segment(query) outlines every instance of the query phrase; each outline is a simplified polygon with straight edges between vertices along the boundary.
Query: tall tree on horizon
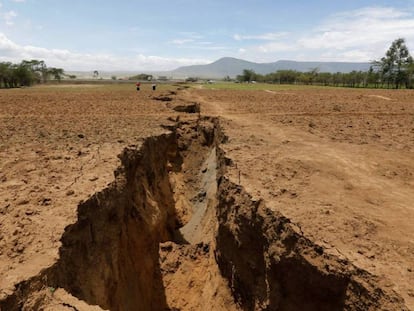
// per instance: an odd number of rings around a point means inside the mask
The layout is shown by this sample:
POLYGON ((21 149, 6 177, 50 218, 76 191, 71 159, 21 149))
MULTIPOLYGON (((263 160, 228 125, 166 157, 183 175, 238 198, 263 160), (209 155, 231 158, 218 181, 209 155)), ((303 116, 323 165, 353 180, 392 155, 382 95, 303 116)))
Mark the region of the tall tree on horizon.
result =
POLYGON ((405 82, 406 84, 408 80, 408 69, 413 62, 413 58, 410 54, 405 42, 405 39, 399 38, 394 40, 383 58, 379 62, 375 62, 379 65, 383 77, 387 82, 388 84, 393 83, 397 89, 405 82))

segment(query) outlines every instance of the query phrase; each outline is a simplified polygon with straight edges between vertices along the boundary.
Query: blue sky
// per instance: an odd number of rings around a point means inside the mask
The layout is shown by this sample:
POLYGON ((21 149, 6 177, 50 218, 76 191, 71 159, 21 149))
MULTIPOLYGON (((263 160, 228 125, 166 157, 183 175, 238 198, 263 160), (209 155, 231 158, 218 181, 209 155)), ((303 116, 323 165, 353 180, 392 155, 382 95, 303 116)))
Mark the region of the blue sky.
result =
POLYGON ((395 38, 402 37, 406 39, 408 47, 414 50, 414 0, 374 1, 353 0, 343 1, 318 1, 216 0, 202 1, 180 0, 137 1, 73 0, 0 0, 0 60, 17 62, 23 59, 44 59, 49 66, 61 67, 67 70, 168 70, 184 65, 209 63, 225 56, 235 57, 257 62, 273 62, 281 59, 319 61, 368 61, 380 58, 395 38))

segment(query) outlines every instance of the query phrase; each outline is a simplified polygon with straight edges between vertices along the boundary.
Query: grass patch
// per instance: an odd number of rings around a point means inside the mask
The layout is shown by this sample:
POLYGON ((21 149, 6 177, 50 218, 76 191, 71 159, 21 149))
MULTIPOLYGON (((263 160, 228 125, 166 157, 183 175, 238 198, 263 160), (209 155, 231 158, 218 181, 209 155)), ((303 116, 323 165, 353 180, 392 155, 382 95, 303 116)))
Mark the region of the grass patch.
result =
MULTIPOLYGON (((219 82, 211 84, 202 84, 202 89, 206 89, 215 90, 213 89, 222 90, 241 90, 239 91, 248 90, 253 90, 251 91, 260 90, 282 91, 284 90, 295 90, 314 89, 327 88, 322 86, 300 85, 279 84, 259 83, 245 83, 223 82, 219 82)), ((195 88, 200 87, 200 84, 192 84, 190 86, 195 88)))

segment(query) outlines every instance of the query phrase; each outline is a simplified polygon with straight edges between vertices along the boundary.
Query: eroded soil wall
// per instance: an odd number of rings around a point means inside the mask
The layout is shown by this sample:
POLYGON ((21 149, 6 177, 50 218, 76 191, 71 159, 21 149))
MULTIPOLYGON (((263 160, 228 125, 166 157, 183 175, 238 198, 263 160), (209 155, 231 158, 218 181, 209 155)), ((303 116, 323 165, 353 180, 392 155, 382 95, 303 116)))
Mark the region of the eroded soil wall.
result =
POLYGON ((395 292, 382 290, 376 282, 375 277, 357 268, 346 260, 325 253, 324 249, 303 236, 301 229, 279 213, 268 209, 262 200, 254 201, 242 187, 231 182, 225 176, 219 179, 219 194, 217 211, 218 223, 216 259, 222 273, 227 278, 234 297, 243 310, 284 310, 288 311, 301 310, 315 311, 326 310, 407 310, 401 298, 395 292))
MULTIPOLYGON (((100 306, 105 309, 116 310, 163 310, 166 306, 158 260, 158 242, 170 240, 176 230, 175 209, 171 185, 169 179, 169 171, 180 164, 175 133, 171 133, 147 139, 139 150, 128 147, 120 156, 122 164, 115 173, 115 181, 102 191, 97 193, 78 206, 78 221, 66 228, 61 240, 60 259, 55 265, 43 273, 42 280, 47 279, 47 286, 54 288, 63 287, 74 296, 91 304, 100 306)), ((2 303, 6 310, 18 310, 23 305, 27 291, 34 290, 31 284, 26 291, 24 285, 15 295, 22 296, 2 303)))
POLYGON ((59 262, 55 269, 55 285, 68 289, 75 297, 111 310, 133 310, 139 304, 142 310, 153 310, 163 306, 162 281, 159 273, 158 254, 158 242, 170 240, 176 228, 174 204, 167 166, 177 160, 177 146, 174 134, 167 134, 146 140, 139 152, 129 149, 125 150, 121 157, 122 166, 116 173, 116 182, 107 189, 97 194, 79 206, 77 223, 67 228, 63 236, 59 262))
MULTIPOLYGON (((306 238, 298 227, 281 214, 267 208, 262 200, 254 201, 244 188, 227 179, 226 168, 231 162, 220 148, 223 139, 217 119, 204 118, 178 124, 169 134, 148 138, 140 148, 127 148, 120 157, 122 165, 115 173, 115 181, 78 206, 78 222, 67 227, 61 241, 60 257, 57 263, 37 276, 18 285, 15 292, 0 303, 5 310, 30 310, 30 295, 45 288, 63 288, 75 297, 88 303, 112 310, 161 310, 178 309, 187 310, 210 306, 214 309, 214 297, 221 294, 217 284, 206 291, 206 284, 198 284, 191 270, 200 269, 196 272, 208 281, 220 283, 217 278, 223 276, 231 296, 222 295, 222 310, 406 310, 401 298, 393 292, 379 287, 374 276, 356 268, 346 260, 325 253, 324 249, 306 238), (209 237, 197 245, 186 246, 188 242, 180 233, 179 228, 190 222, 193 215, 198 215, 192 208, 203 205, 209 225, 203 215, 191 228, 207 229, 209 237), (218 266, 218 275, 212 275, 211 265, 218 266), (206 198, 211 202, 206 205, 199 204, 206 198), (208 198, 212 192, 216 195, 216 199, 208 198), (212 188, 204 183, 217 183, 212 188), (162 245, 160 258, 159 244, 170 240, 162 245)), ((35 306, 43 305, 40 297, 35 306)))

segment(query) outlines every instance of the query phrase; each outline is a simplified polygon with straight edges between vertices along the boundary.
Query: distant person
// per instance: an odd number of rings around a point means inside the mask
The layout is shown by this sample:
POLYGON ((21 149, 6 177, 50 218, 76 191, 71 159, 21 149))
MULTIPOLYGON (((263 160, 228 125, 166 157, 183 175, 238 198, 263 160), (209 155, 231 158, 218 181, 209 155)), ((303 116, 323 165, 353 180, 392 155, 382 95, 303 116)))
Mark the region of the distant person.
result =
POLYGON ((139 81, 136 83, 136 90, 139 91, 140 89, 140 85, 141 85, 139 81))
POLYGON ((152 84, 152 90, 155 91, 156 89, 156 84, 154 84, 156 83, 152 84))

